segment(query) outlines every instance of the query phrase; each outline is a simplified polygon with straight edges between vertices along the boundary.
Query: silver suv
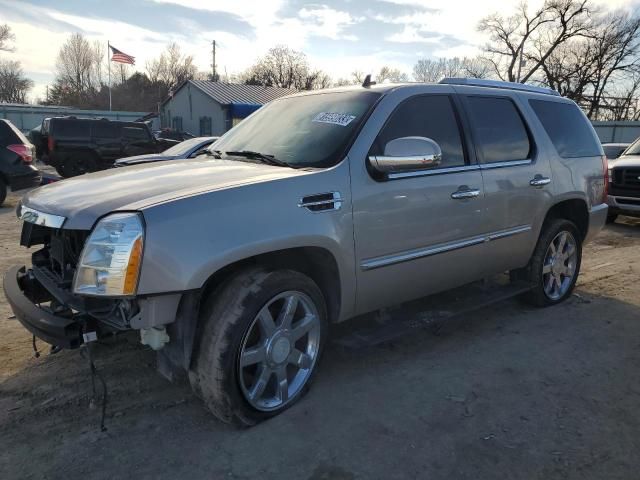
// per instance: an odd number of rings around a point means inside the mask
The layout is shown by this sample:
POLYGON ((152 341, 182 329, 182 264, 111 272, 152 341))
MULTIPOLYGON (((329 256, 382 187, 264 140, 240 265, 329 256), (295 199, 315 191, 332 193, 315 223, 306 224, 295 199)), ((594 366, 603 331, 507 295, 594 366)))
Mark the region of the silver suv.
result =
POLYGON ((466 79, 448 79, 438 84, 372 85, 302 93, 271 102, 223 136, 204 157, 100 172, 46 186, 24 196, 17 215, 24 221, 21 244, 36 248, 30 267, 16 266, 7 272, 3 288, 16 316, 32 334, 58 347, 74 348, 113 332, 138 329, 142 343, 159 351, 159 369, 170 377, 180 368, 211 411, 224 421, 249 425, 280 413, 300 398, 314 376, 331 324, 380 308, 451 289, 503 271, 528 284, 527 299, 536 306, 555 305, 570 296, 580 269, 582 246, 605 224, 607 167, 600 142, 579 107, 550 90, 507 83, 466 79))

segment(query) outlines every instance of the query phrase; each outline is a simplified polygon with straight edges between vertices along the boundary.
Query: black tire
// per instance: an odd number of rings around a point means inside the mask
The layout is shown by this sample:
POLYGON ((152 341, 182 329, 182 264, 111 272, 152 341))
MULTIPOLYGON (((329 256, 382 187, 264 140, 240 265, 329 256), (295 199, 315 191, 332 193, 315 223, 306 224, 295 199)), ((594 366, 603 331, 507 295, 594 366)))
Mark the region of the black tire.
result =
POLYGON ((60 165, 56 167, 56 171, 64 178, 69 178, 81 175, 87 173, 98 171, 98 159, 93 153, 83 153, 67 157, 60 165))
POLYGON ((565 219, 553 219, 546 222, 543 227, 535 249, 527 267, 516 271, 512 272, 512 278, 526 281, 534 287, 521 297, 524 301, 536 307, 545 307, 558 304, 570 297, 575 286, 580 270, 582 250, 582 237, 574 223, 565 219), (543 281, 543 270, 545 258, 550 244, 561 232, 566 232, 570 233, 575 241, 576 249, 576 256, 574 273, 568 288, 559 298, 550 298, 545 292, 543 281))
POLYGON ((269 271, 253 268, 239 273, 209 295, 204 301, 201 311, 199 326, 199 344, 194 355, 194 363, 189 373, 190 382, 196 394, 200 396, 209 410, 222 421, 240 426, 250 426, 279 414, 291 406, 305 394, 316 372, 327 335, 327 310, 322 292, 310 278, 298 272, 289 270, 269 271), (281 407, 270 411, 261 411, 251 406, 242 391, 239 378, 239 357, 243 343, 257 315, 268 302, 280 293, 291 291, 301 292, 311 299, 318 311, 320 320, 320 340, 317 356, 304 386, 281 407))
POLYGON ((6 198, 7 194, 7 186, 1 178, 0 179, 0 206, 2 206, 6 198))
POLYGON ((618 214, 608 214, 606 219, 606 223, 609 224, 614 223, 618 217, 618 214))

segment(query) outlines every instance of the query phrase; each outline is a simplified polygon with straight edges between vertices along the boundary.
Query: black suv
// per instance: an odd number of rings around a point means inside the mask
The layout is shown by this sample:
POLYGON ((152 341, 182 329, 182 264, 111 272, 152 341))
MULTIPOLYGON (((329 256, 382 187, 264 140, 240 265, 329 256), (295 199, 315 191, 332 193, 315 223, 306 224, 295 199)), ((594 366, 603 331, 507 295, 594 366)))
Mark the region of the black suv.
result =
POLYGON ((38 186, 41 181, 41 175, 37 168, 32 164, 35 156, 35 148, 20 131, 8 120, 0 119, 0 206, 5 201, 8 187, 13 191, 38 186))
POLYGON ((81 119, 73 117, 58 117, 45 120, 43 124, 42 133, 47 136, 47 143, 48 163, 54 167, 60 175, 66 178, 111 167, 116 159, 130 156, 161 152, 167 148, 165 142, 156 140, 145 123, 135 122, 110 121, 106 119, 81 119))

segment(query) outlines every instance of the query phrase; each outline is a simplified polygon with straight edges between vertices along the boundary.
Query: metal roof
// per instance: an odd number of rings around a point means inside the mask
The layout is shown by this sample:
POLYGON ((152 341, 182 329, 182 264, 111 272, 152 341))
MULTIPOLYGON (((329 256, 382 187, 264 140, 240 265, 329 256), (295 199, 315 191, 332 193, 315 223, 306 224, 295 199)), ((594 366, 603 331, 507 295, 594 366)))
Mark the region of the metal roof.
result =
POLYGON ((190 80, 189 82, 219 103, 225 105, 234 103, 253 104, 264 104, 272 100, 291 94, 296 93, 296 90, 276 87, 269 87, 257 85, 235 84, 231 84, 198 80, 190 80))

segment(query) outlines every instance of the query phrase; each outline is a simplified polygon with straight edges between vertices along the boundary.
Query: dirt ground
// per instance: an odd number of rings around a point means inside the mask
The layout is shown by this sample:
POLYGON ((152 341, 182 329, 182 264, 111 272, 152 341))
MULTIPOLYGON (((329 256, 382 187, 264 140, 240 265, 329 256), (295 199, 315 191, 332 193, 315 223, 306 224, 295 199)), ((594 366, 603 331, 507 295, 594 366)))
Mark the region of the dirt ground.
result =
MULTIPOLYGON (((170 384, 155 372, 155 355, 129 338, 97 348, 95 360, 109 387, 107 432, 99 432, 99 410, 89 408, 90 381, 87 366, 75 350, 34 358, 29 335, 12 316, 4 298, 0 294, 0 478, 210 478, 375 479, 425 478, 468 479, 636 479, 640 470, 640 259, 640 221, 625 218, 604 231, 584 252, 583 269, 575 296, 560 306, 543 310, 530 309, 511 299, 454 322, 440 337, 423 330, 388 344, 355 351, 329 345, 314 386, 304 399, 281 416, 248 430, 231 429, 208 414, 185 383, 170 384)), ((19 225, 14 213, 16 195, 0 211, 0 271, 28 259, 27 251, 18 246, 19 225)))

